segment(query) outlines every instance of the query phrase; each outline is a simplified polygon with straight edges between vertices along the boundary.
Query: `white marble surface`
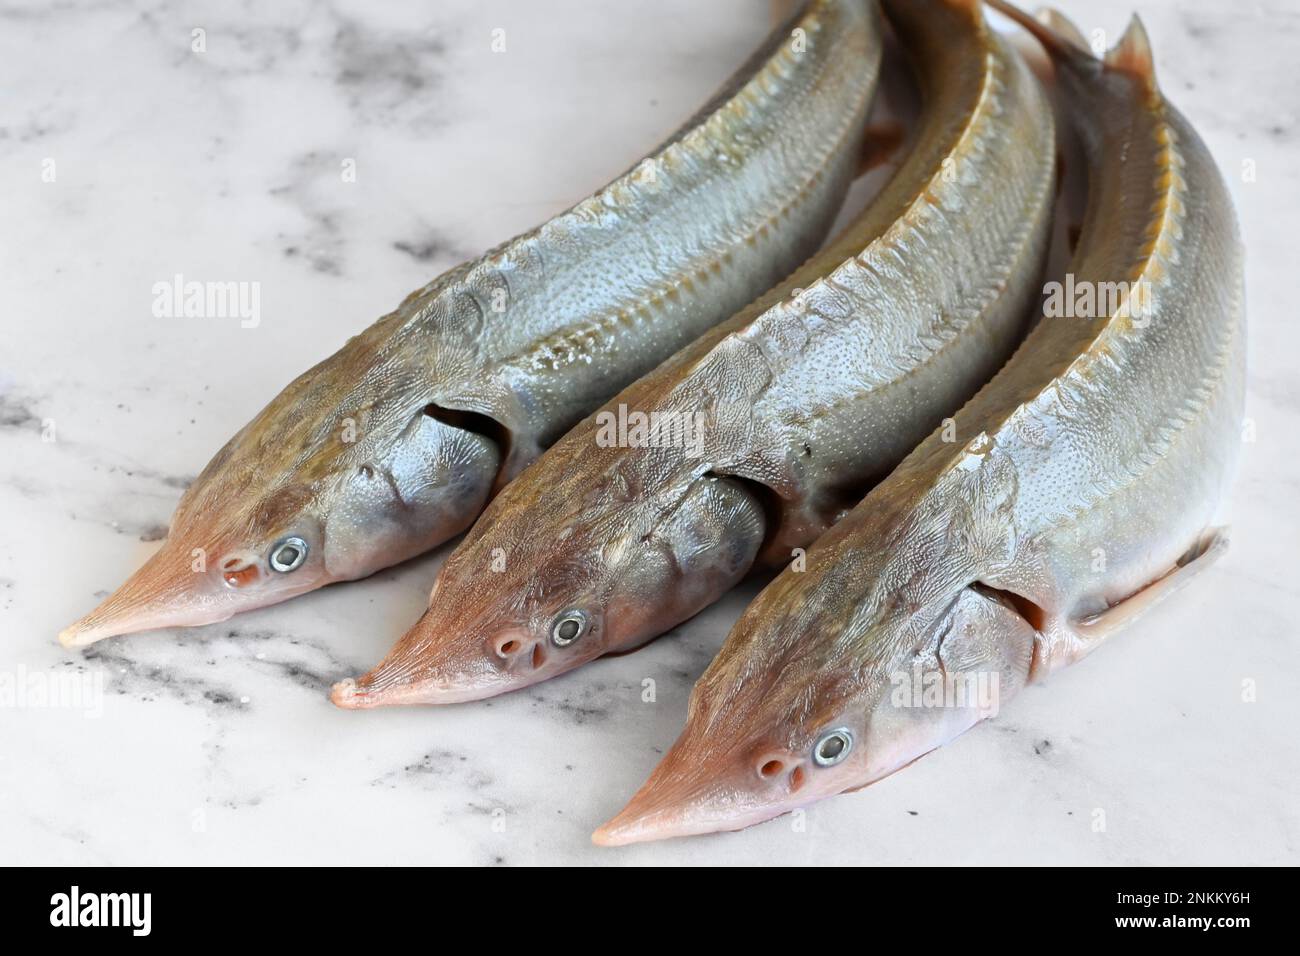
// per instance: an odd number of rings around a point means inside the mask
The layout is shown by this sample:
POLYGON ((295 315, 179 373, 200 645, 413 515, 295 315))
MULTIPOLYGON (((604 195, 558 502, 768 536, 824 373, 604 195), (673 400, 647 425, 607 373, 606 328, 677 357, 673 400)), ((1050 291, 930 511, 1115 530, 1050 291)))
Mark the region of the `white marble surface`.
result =
MULTIPOLYGON (((746 832, 614 851, 591 847, 587 836, 636 788, 679 729, 688 691, 754 588, 750 587, 650 647, 501 700, 437 710, 336 711, 324 696, 330 682, 374 662, 422 607, 439 555, 218 626, 111 640, 84 654, 61 650, 54 637, 153 550, 182 489, 224 440, 286 382, 436 273, 561 209, 628 165, 699 104, 766 32, 765 3, 391 2, 196 3, 6 0, 0 4, 0 303, 0 863, 1010 863, 1297 863, 1300 687, 1296 629, 1300 398, 1294 309, 1300 86, 1294 66, 1300 19, 1293 3, 1143 0, 1164 89, 1198 126, 1228 175, 1247 237, 1252 366, 1249 405, 1257 440, 1244 445, 1229 556, 1197 585, 1086 662, 1015 700, 998 719, 878 786, 815 806, 802 833, 783 819, 746 832), (154 318, 151 286, 175 275, 261 282, 261 321, 154 318), (36 695, 76 679, 92 692, 89 707, 44 704, 36 695), (642 678, 657 679, 657 703, 641 703, 642 678), (357 182, 341 183, 340 163, 355 157, 357 182), (507 53, 490 52, 495 27, 506 29, 507 53), (193 28, 206 29, 206 53, 191 52, 193 28), (1242 160, 1255 161, 1256 181, 1242 182, 1242 160), (1242 702, 1244 680, 1255 681, 1257 701, 1242 702)), ((1087 28, 1121 29, 1129 2, 1065 2, 1087 28)))

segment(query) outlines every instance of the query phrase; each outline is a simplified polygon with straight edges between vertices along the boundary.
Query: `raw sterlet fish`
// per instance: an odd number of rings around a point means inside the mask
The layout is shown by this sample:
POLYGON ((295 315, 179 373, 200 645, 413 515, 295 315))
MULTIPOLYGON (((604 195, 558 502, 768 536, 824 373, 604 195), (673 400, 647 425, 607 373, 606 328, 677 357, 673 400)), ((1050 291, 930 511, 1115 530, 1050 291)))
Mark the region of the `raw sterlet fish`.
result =
POLYGON ((346 708, 478 699, 538 682, 602 655, 641 645, 712 603, 759 562, 783 563, 809 544, 999 368, 1018 342, 1040 291, 1054 189, 1055 149, 1050 104, 1037 81, 1005 40, 988 28, 976 0, 893 0, 884 6, 917 72, 923 103, 914 145, 889 183, 840 237, 787 281, 611 401, 601 413, 584 421, 499 496, 441 570, 426 613, 373 672, 335 686, 333 700, 346 708), (659 416, 658 441, 636 441, 634 414, 659 416))
POLYGON ((887 776, 993 714, 1025 684, 1073 662, 1208 566, 1226 546, 1214 523, 1240 444, 1245 372, 1242 253, 1229 194, 1203 142, 1157 88, 1147 38, 1137 18, 1103 63, 1092 57, 1058 14, 1046 28, 1010 9, 1048 48, 1084 143, 1089 202, 1070 274, 1076 298, 1062 311, 1049 295, 1044 316, 1011 361, 956 417, 957 444, 933 434, 809 552, 806 573, 784 572, 751 604, 694 690, 684 732, 627 807, 593 836, 597 844, 617 844, 741 828, 831 795, 857 789, 887 776))
POLYGON ((335 582, 359 578, 433 548, 469 527, 490 497, 586 413, 784 277, 822 243, 856 170, 882 52, 875 0, 819 0, 781 27, 704 109, 656 152, 607 187, 543 225, 439 277, 286 388, 221 450, 182 497, 163 547, 110 598, 59 636, 64 645, 83 646, 118 633, 216 622, 335 582))

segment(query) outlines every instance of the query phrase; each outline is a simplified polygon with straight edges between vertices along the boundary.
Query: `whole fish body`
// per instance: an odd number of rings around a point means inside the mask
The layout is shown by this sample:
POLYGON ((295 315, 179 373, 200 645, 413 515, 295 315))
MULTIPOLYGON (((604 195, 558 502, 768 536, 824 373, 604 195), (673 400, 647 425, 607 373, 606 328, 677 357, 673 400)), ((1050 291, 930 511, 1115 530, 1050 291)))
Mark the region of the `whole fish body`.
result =
POLYGON ((626 809, 594 835, 598 843, 615 844, 744 827, 805 804, 879 780, 991 715, 1024 685, 1078 659, 1210 564, 1225 545, 1213 522, 1240 444, 1245 375, 1242 253, 1228 192, 1203 142, 1156 86, 1146 35, 1136 18, 1104 63, 1092 58, 1078 34, 1057 14, 1047 28, 1009 8, 1048 48, 1083 143, 1088 177, 1088 206, 1070 270, 1076 291, 1120 284, 1123 297, 1081 315, 1057 315, 1049 293, 1044 316, 1006 367, 956 417, 957 443, 933 434, 808 553, 806 572, 781 574, 748 608, 692 694, 685 731, 626 809))
POLYGON ((360 578, 436 546, 468 528, 490 497, 584 414, 788 274, 813 252, 827 234, 857 166, 881 57, 880 16, 873 0, 818 0, 781 27, 700 113, 646 160, 567 212, 434 280, 327 359, 294 381, 216 455, 181 499, 163 547, 105 603, 59 635, 64 645, 81 646, 112 635, 154 628, 210 623, 338 581, 360 578))
POLYGON ((787 281, 611 401, 602 412, 584 421, 499 496, 442 568, 426 614, 372 672, 336 686, 332 698, 343 707, 369 707, 400 703, 445 703, 480 698, 535 683, 609 652, 636 647, 711 604, 760 561, 783 562, 807 545, 995 372, 1016 345, 1038 293, 1052 206, 1055 160, 1053 118, 1043 90, 1005 40, 986 26, 979 4, 965 0, 891 0, 884 7, 917 71, 923 106, 913 146, 889 183, 840 237, 787 281), (612 416, 632 414, 694 424, 700 445, 601 440, 612 416))

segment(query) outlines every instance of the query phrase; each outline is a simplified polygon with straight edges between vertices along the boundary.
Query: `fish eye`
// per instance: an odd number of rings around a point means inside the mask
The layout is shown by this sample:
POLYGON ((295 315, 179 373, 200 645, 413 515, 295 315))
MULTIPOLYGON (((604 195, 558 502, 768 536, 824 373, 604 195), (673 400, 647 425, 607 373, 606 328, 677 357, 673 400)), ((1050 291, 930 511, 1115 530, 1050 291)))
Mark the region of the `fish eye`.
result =
POLYGON ((853 746, 853 735, 847 728, 837 728, 827 732, 820 737, 813 748, 813 758, 815 763, 820 766, 832 766, 842 761, 847 757, 853 746))
POLYGON ((580 609, 571 609, 561 613, 555 620, 552 627, 551 636, 552 642, 557 646, 563 647, 571 644, 579 638, 587 630, 589 621, 588 615, 580 609))
POLYGON ((290 536, 277 543, 272 549, 269 560, 270 565, 273 570, 283 573, 295 570, 305 561, 308 551, 308 545, 302 538, 290 536))

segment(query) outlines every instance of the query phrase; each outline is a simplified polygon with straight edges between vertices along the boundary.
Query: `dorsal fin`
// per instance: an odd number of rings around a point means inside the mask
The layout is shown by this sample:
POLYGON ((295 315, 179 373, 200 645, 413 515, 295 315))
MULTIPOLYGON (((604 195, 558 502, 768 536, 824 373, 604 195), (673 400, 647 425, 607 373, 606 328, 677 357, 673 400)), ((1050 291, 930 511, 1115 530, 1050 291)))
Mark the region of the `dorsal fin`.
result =
POLYGON ((1156 89, 1153 59, 1148 37, 1139 17, 1134 14, 1119 42, 1099 62, 1092 54, 1080 31, 1064 16, 1052 10, 1040 10, 1035 19, 1005 0, 986 0, 990 6, 1013 20, 1033 35, 1057 63, 1079 68, 1095 69, 1100 62, 1108 69, 1129 74, 1152 90, 1156 89))
POLYGON ((1108 68, 1125 72, 1135 76, 1154 88, 1156 84, 1152 50, 1147 33, 1138 15, 1133 14, 1125 31, 1119 41, 1105 56, 1105 62, 1108 68))

